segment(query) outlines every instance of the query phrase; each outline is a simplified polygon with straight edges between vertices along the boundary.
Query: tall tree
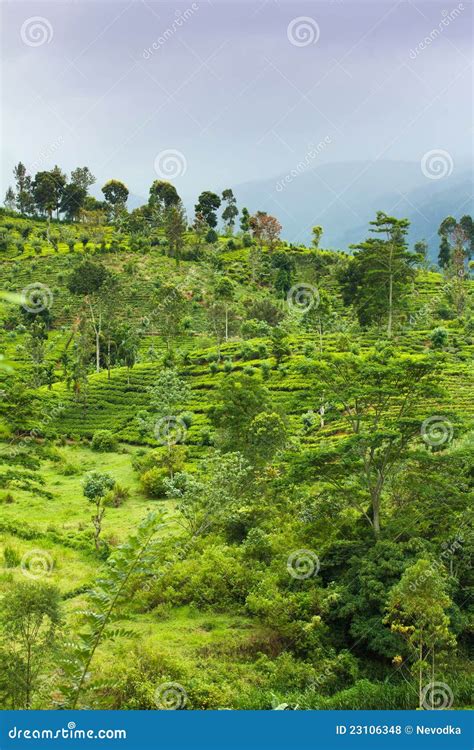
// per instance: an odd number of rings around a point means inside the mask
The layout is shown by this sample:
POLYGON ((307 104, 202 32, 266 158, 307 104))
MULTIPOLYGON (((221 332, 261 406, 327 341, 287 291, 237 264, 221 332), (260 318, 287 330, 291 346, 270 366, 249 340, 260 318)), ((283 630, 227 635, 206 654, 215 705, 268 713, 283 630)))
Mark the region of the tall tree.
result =
POLYGON ((282 229, 281 225, 276 218, 266 213, 267 212, 258 211, 254 216, 250 217, 249 224, 255 239, 257 240, 261 248, 266 244, 271 252, 273 251, 278 243, 282 229))
POLYGON ((96 371, 100 372, 101 338, 104 314, 104 308, 111 299, 111 289, 114 284, 114 280, 105 267, 86 259, 73 271, 68 280, 68 288, 71 293, 83 297, 85 307, 88 312, 90 322, 94 332, 96 356, 96 371))
POLYGON ((5 650, 16 657, 16 670, 11 674, 12 690, 17 682, 19 688, 18 692, 21 696, 22 708, 31 709, 35 689, 39 686, 40 673, 47 657, 51 655, 56 632, 61 620, 60 595, 58 589, 43 583, 31 582, 17 582, 14 587, 3 597, 0 618, 3 629, 3 640, 5 650))
POLYGON ((163 180, 155 180, 150 187, 148 205, 151 212, 151 216, 155 224, 159 226, 163 223, 166 210, 170 208, 179 206, 181 201, 176 189, 170 182, 163 180))
POLYGON ((87 166, 82 167, 78 167, 71 172, 70 182, 74 185, 82 190, 87 194, 89 189, 96 181, 95 177, 87 166))
POLYGON ((351 505, 361 512, 372 528, 376 539, 380 535, 383 504, 388 483, 394 479, 416 442, 420 440, 420 419, 415 415, 427 413, 429 399, 439 394, 439 373, 436 360, 430 356, 400 355, 389 346, 362 354, 345 353, 329 355, 315 366, 317 385, 315 389, 338 411, 348 435, 334 446, 324 446, 307 456, 306 462, 337 497, 339 502, 351 505))
POLYGON ((224 222, 228 233, 232 234, 236 219, 239 213, 236 203, 236 199, 231 188, 223 190, 222 196, 222 200, 227 204, 223 211, 222 216, 224 222))
POLYGON ((215 285, 214 292, 216 299, 224 303, 225 315, 225 340, 228 341, 229 325, 229 309, 235 293, 235 286, 233 282, 229 277, 224 276, 218 279, 215 285))
POLYGON ((246 207, 242 208, 242 209, 240 221, 240 228, 242 232, 247 233, 250 229, 250 214, 247 208, 246 207))
POLYGON ((16 203, 16 197, 14 192, 11 186, 9 186, 6 192, 4 202, 5 207, 9 210, 14 210, 16 203))
POLYGON ((406 237, 410 221, 404 219, 400 220, 378 211, 376 219, 370 223, 371 229, 376 235, 357 245, 351 246, 356 252, 349 265, 340 275, 344 303, 354 305, 361 325, 367 325, 385 318, 388 337, 392 335, 395 312, 400 310, 409 290, 409 283, 414 278, 416 265, 420 257, 408 251, 406 237))
POLYGON ((185 235, 187 228, 187 220, 185 210, 181 202, 181 201, 166 207, 164 214, 164 229, 168 244, 171 257, 174 257, 177 265, 179 265, 185 240, 185 235))
POLYGON ((109 208, 114 224, 117 224, 121 215, 125 213, 126 209, 126 203, 129 195, 129 191, 125 184, 119 180, 111 179, 101 188, 109 208))
POLYGON ((31 177, 27 175, 26 168, 22 162, 19 162, 13 169, 16 185, 16 204, 19 211, 22 215, 31 213, 34 209, 34 200, 32 190, 32 182, 31 177))
POLYGON ((419 702, 419 709, 436 708, 426 704, 425 683, 428 678, 432 685, 435 681, 436 659, 455 646, 456 642, 454 636, 450 630, 450 619, 447 612, 453 604, 447 592, 447 577, 442 565, 438 560, 420 559, 406 569, 400 581, 390 590, 387 603, 387 615, 385 622, 389 623, 392 631, 401 635, 407 643, 412 664, 412 672, 417 675, 419 702))
POLYGON ((216 212, 221 204, 221 200, 218 195, 210 191, 203 191, 198 198, 198 202, 195 206, 196 215, 202 214, 209 228, 215 228, 217 225, 217 216, 216 212))

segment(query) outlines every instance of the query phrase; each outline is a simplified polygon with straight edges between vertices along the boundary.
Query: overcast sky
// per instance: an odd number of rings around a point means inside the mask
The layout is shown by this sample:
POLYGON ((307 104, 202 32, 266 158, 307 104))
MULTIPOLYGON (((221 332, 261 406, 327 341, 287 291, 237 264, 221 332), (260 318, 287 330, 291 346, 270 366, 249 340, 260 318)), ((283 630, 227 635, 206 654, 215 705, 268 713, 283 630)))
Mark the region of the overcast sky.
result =
POLYGON ((311 146, 323 142, 313 162, 379 159, 420 161, 428 150, 443 149, 458 163, 468 163, 472 148, 472 3, 451 0, 402 2, 331 0, 311 2, 201 0, 169 3, 140 0, 122 3, 115 0, 36 2, 15 1, 2 3, 3 23, 2 56, 2 191, 10 184, 13 164, 21 159, 33 172, 60 164, 66 171, 86 163, 98 178, 98 186, 111 177, 124 180, 132 193, 145 195, 157 173, 169 171, 182 195, 285 173, 306 156, 311 146), (169 161, 161 153, 174 151, 169 161))

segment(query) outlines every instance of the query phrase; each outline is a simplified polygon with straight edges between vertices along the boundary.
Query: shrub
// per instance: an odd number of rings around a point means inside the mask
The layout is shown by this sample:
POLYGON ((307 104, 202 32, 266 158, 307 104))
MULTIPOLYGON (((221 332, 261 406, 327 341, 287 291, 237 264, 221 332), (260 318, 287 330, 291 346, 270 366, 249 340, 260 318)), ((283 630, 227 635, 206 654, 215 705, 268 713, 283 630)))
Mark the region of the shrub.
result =
MULTIPOLYGON (((130 491, 128 488, 121 485, 117 483, 113 488, 106 496, 104 501, 105 505, 113 507, 120 507, 130 496, 130 491)), ((111 544, 110 539, 108 544, 111 544)))
POLYGON ((449 336, 448 332, 445 328, 437 327, 432 332, 430 338, 433 347, 437 349, 445 347, 447 345, 449 336))
POLYGON ((140 477, 140 480, 145 492, 148 496, 158 498, 158 497, 163 498, 166 493, 166 489, 164 481, 168 476, 166 469, 156 467, 148 470, 140 477))
POLYGON ((7 545, 4 550, 3 554, 4 558, 4 568, 14 568, 18 566, 20 562, 20 557, 16 549, 8 545, 7 545))
POLYGON ((109 430, 104 429, 102 430, 96 430, 93 435, 92 442, 92 448, 97 451, 104 452, 111 452, 116 450, 118 445, 117 440, 113 433, 109 430))

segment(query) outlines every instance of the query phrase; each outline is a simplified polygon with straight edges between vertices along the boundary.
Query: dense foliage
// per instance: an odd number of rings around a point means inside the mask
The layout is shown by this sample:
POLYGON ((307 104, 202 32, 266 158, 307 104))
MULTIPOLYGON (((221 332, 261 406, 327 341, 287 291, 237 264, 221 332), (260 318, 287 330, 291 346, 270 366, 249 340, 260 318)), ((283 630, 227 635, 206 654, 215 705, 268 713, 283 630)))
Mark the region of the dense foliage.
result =
POLYGON ((277 218, 238 207, 233 191, 200 193, 191 224, 174 186, 155 180, 146 206, 127 212, 128 187, 116 179, 105 183, 100 201, 87 194, 95 179, 86 166, 66 177, 59 168, 30 177, 20 162, 0 220, 0 263, 2 270, 0 390, 0 707, 7 708, 87 707, 124 709, 183 708, 270 709, 284 703, 293 708, 431 708, 437 683, 443 683, 443 707, 467 707, 470 693, 469 674, 471 513, 474 475, 473 426, 474 285, 470 279, 471 217, 448 217, 440 227, 440 269, 427 264, 423 243, 407 246, 407 221, 378 212, 366 238, 355 238, 353 255, 322 249, 323 227, 314 227, 312 248, 285 244, 277 218))

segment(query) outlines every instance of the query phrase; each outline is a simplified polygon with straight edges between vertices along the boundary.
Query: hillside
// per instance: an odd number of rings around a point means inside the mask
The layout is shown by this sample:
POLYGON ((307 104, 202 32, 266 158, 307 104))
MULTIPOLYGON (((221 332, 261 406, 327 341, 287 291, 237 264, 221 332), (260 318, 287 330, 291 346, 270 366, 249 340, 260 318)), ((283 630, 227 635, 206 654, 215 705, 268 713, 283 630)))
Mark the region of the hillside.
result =
POLYGON ((455 709, 469 705, 469 610, 474 408, 474 282, 457 271, 456 250, 443 273, 409 250, 400 224, 389 243, 363 248, 352 258, 341 252, 290 244, 252 231, 203 236, 188 226, 177 247, 161 224, 146 232, 129 225, 50 221, 3 210, 0 216, 0 263, 3 293, 1 346, 0 593, 5 596, 26 581, 55 587, 62 614, 55 629, 58 648, 76 668, 55 662, 55 648, 44 648, 26 706, 23 688, 10 680, 22 651, 0 650, 5 677, 0 676, 0 706, 44 708, 73 705, 118 709, 189 708, 271 709, 283 703, 300 708, 417 708, 421 703, 417 681, 432 684, 432 657, 436 654, 436 681, 446 683, 455 709), (111 628, 99 639, 83 683, 77 677, 88 634, 93 640, 105 601, 121 580, 111 628), (397 267, 386 274, 387 249, 395 246, 397 267), (74 659, 69 650, 74 639, 80 646, 74 659))

